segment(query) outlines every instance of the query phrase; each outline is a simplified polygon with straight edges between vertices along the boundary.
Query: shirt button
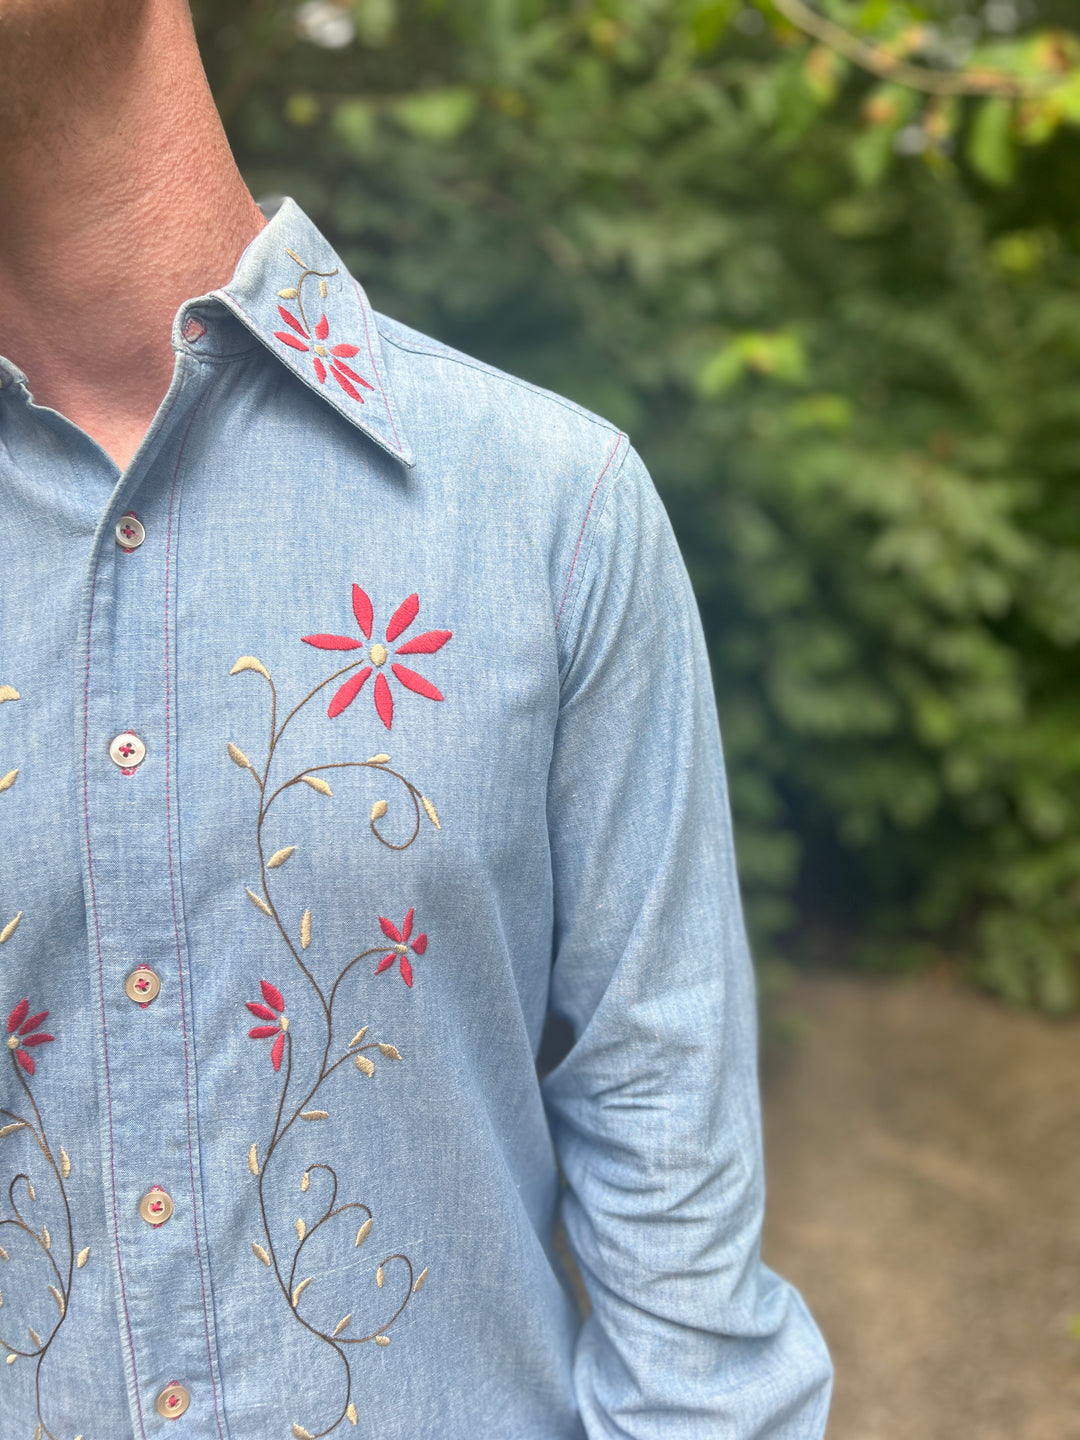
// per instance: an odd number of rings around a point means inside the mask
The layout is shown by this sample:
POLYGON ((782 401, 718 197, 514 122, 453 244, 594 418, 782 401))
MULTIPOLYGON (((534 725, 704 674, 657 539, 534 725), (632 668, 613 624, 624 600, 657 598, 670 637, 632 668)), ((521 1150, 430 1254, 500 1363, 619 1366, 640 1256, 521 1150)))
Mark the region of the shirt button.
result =
POLYGON ((146 747, 140 738, 132 732, 123 732, 112 739, 109 748, 109 755, 115 764, 128 774, 132 773, 143 761, 146 755, 146 747))
POLYGON ((115 528, 116 543, 126 552, 130 553, 142 545, 146 537, 145 529, 133 512, 127 512, 119 521, 115 528))
POLYGON ((139 1205, 139 1213, 142 1219, 156 1228, 166 1223, 172 1217, 174 1206, 171 1197, 159 1186, 155 1186, 141 1198, 139 1205))
POLYGON ((124 991, 129 999, 145 1007, 155 999, 160 992, 161 986, 160 977, 147 965, 141 965, 128 975, 124 983, 124 991))
POLYGON ((159 1414, 167 1419, 177 1419, 189 1408, 191 1396, 184 1386, 176 1382, 171 1382, 159 1394, 156 1401, 156 1407, 159 1414))

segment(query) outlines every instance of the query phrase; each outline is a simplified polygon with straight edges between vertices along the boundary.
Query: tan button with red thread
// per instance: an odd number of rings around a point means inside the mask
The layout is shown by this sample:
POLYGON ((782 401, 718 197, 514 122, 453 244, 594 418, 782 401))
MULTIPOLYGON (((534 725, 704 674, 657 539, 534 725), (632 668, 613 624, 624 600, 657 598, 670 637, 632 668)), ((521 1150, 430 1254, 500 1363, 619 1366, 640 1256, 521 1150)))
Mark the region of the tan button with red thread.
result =
POLYGON ((142 1219, 156 1228, 167 1222, 175 1210, 171 1197, 159 1186, 155 1186, 142 1197, 139 1203, 139 1213, 142 1219))
POLYGON ((156 1407, 159 1414, 167 1419, 177 1419, 189 1408, 191 1397, 185 1387, 178 1382, 170 1382, 159 1394, 156 1401, 156 1407))

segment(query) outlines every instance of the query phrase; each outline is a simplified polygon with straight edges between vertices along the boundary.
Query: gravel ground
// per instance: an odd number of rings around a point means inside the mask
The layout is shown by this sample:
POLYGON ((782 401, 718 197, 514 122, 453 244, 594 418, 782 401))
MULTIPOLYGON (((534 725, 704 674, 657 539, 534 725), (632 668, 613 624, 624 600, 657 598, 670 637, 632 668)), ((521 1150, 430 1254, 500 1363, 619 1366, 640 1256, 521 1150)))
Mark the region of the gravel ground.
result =
POLYGON ((763 1078, 769 1195, 764 1257, 801 1289, 829 1342, 838 1374, 828 1440, 1080 1440, 1080 1340, 1069 1331, 1080 1311, 1080 1023, 1017 1013, 939 977, 888 981, 834 976, 799 980, 783 1005, 799 1031, 792 1044, 768 1047, 763 1078))

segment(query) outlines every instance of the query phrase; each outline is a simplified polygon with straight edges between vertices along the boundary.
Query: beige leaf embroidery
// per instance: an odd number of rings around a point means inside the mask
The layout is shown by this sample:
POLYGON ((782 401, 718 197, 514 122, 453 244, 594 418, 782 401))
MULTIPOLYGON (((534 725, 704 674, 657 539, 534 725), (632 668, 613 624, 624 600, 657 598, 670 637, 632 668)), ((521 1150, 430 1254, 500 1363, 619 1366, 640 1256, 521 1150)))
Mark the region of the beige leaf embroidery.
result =
POLYGON ((277 869, 286 862, 295 851, 296 846, 287 846, 277 851, 267 862, 267 869, 277 869))
POLYGON ((371 808, 370 817, 371 821, 373 822, 381 818, 387 813, 388 807, 388 801, 381 799, 375 802, 371 808))
POLYGON ((441 825, 435 808, 431 801, 421 795, 421 802, 426 814, 431 822, 436 828, 441 829, 441 825))
POLYGON ((358 1053, 355 1057, 355 1065, 367 1078, 371 1078, 375 1072, 375 1066, 369 1057, 358 1053))
POLYGON ((299 1240, 303 1241, 306 1234, 306 1223, 302 1218, 298 1218, 295 1223, 295 1229, 299 1240))
POLYGON ((0 944, 6 942, 14 933, 18 927, 24 912, 21 911, 0 930, 0 944))
POLYGON ((3 1304, 3 1300, 2 1293, 0 1293, 0 1306, 1 1308, 3 1304))
POLYGON ((268 916, 273 917, 273 912, 267 903, 250 889, 246 889, 246 893, 251 901, 260 911, 268 916))
POLYGON ((296 287, 285 287, 277 292, 279 297, 283 299, 296 299, 297 291, 296 287))
POLYGON ((349 1324, 352 1318, 350 1312, 341 1319, 333 1330, 332 1335, 335 1337, 343 1332, 349 1324))
POLYGON ((292 1433, 296 1440, 313 1440, 311 1433, 298 1423, 294 1423, 292 1427, 292 1433))
POLYGON ((249 1170, 252 1175, 259 1176, 259 1167, 257 1149, 257 1143, 252 1143, 249 1150, 247 1160, 249 1170))
POLYGON ((354 1243, 354 1248, 359 1247, 368 1237, 371 1232, 373 1222, 370 1217, 363 1222, 358 1231, 356 1239, 354 1243))
POLYGON ((380 753, 373 756, 365 763, 369 765, 380 765, 388 763, 391 757, 388 753, 380 753))
POLYGON ((47 1226, 43 1225, 42 1232, 42 1240, 46 1250, 51 1249, 51 1236, 47 1226))
POLYGON ((227 750, 230 757, 237 766, 244 769, 254 769, 248 757, 232 742, 227 742, 227 750))
POLYGON ((380 1335, 375 1336, 375 1342, 377 1346, 384 1347, 389 1346, 391 1340, 385 1335, 380 1334, 380 1335))
POLYGON ((10 788, 14 783, 18 774, 18 769, 16 768, 4 775, 0 780, 0 793, 10 788))
POLYGON ((381 1053, 386 1057, 396 1061, 402 1061, 402 1056, 396 1047, 391 1044, 379 1042, 378 1047, 381 1053))
POLYGON ((71 1173, 71 1161, 64 1148, 60 1146, 61 1173, 63 1178, 68 1179, 71 1173))
POLYGON ((28 1181, 27 1184, 27 1189, 29 1197, 31 1201, 36 1201, 36 1192, 32 1182, 28 1181))
POLYGON ((49 1284, 48 1288, 56 1303, 62 1318, 65 1313, 65 1303, 64 1298, 60 1290, 54 1284, 49 1284))
POLYGON ((313 1277, 309 1276, 300 1282, 294 1289, 292 1293, 292 1304, 294 1309, 296 1308, 302 1295, 310 1283, 313 1277))
POLYGON ((383 1288, 385 1279, 384 1267, 381 1264, 377 1269, 375 1279, 378 1288, 383 1288))
POLYGON ((425 1267, 418 1276, 413 1287, 413 1294, 418 1293, 424 1285, 428 1274, 428 1267, 425 1267))
POLYGON ((251 1247, 254 1254, 266 1267, 270 1268, 272 1263, 269 1255, 265 1248, 260 1244, 253 1241, 251 1247))
POLYGON ((11 1365, 15 1363, 17 1356, 15 1353, 10 1353, 6 1358, 6 1364, 11 1365))
POLYGON ((326 299, 328 294, 328 287, 325 279, 319 279, 319 288, 320 298, 326 299))
POLYGON ((314 1109, 301 1112, 301 1118, 307 1121, 314 1121, 323 1120, 328 1118, 328 1112, 320 1109, 314 1109))
POLYGON ((35 1346, 40 1348, 42 1344, 41 1338, 37 1331, 32 1327, 28 1326, 28 1332, 35 1346))
POLYGON ((269 681, 271 678, 270 673, 262 663, 254 656, 242 656, 235 663, 229 673, 235 675, 243 671, 253 670, 261 674, 269 681))
POLYGON ((8 1253, 4 1247, 0 1246, 0 1260, 8 1261, 10 1257, 8 1253))
POLYGON ((10 684, 0 685, 0 702, 16 700, 21 699, 19 694, 10 684))
POLYGON ((310 1173, 306 1170, 302 1176, 300 1186, 302 1192, 308 1192, 310 1185, 310 1173))
POLYGON ((301 947, 306 950, 310 946, 311 940, 311 915, 310 910, 306 909, 302 917, 300 934, 301 942, 301 947))
POLYGON ((79 1269, 83 1268, 86 1264, 90 1256, 90 1247, 88 1246, 79 1252, 76 1263, 79 1269))
POLYGON ((286 253, 303 269, 307 269, 306 263, 301 258, 294 250, 287 246, 285 246, 286 253))
POLYGON ((369 1025, 364 1025, 357 1033, 349 1043, 347 1048, 351 1049, 356 1045, 360 1043, 368 1031, 369 1025))
POLYGON ((358 1414, 355 1406, 351 1401, 346 1408, 346 1416, 354 1427, 358 1422, 358 1414))
POLYGON ((320 793, 332 798, 333 792, 329 784, 320 777, 316 776, 305 775, 302 778, 304 782, 320 793))
POLYGON ((7 1124, 0 1128, 0 1137, 4 1137, 13 1133, 25 1127, 25 1122, 19 1121, 7 1124))

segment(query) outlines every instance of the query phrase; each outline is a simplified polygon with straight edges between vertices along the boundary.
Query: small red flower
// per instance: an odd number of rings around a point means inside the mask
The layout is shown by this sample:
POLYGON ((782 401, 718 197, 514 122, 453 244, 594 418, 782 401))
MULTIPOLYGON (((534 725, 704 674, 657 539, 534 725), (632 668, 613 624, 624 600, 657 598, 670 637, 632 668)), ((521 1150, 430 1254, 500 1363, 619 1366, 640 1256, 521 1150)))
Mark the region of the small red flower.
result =
POLYGON ((7 1044, 14 1053, 14 1060, 30 1075, 35 1074, 35 1062, 27 1050, 41 1044, 52 1042, 55 1037, 46 1033, 40 1033, 40 1027, 49 1016, 47 1010, 28 1017, 29 1001, 25 998, 17 1004, 8 1017, 7 1028, 9 1036, 7 1044))
POLYGON ((413 982, 413 969, 407 954, 410 947, 416 955, 423 955, 426 951, 428 940, 426 933, 420 933, 410 941, 413 925, 414 909, 410 909, 404 920, 400 931, 391 921, 384 917, 379 916, 379 922, 384 934, 394 943, 394 951, 384 956, 376 967, 375 975, 392 967, 395 961, 399 961, 401 974, 406 986, 411 987, 413 982))
MULTIPOLYGON (((394 706, 393 696, 382 668, 390 655, 386 645, 378 641, 368 646, 368 663, 352 675, 335 693, 328 707, 328 715, 333 719, 351 705, 373 671, 377 670, 374 688, 375 709, 387 729, 391 729, 394 706)), ((430 630, 412 637, 396 647, 394 654, 432 654, 442 648, 453 635, 449 630, 430 630)), ((391 644, 411 625, 419 610, 419 596, 414 593, 406 598, 393 613, 386 627, 385 640, 391 644)), ((443 701, 444 695, 425 678, 403 664, 391 663, 390 668, 395 677, 405 688, 432 700, 443 701)), ((355 619, 366 640, 370 641, 375 616, 369 596, 355 583, 352 588, 352 606, 355 619)), ((363 648, 363 641, 347 636, 321 633, 302 637, 305 643, 324 650, 350 651, 363 648)))
POLYGON ((270 1023, 255 1026, 248 1032, 250 1038, 259 1039, 275 1037, 271 1052, 271 1061, 275 1072, 280 1071, 285 1045, 285 1033, 288 1029, 289 1021, 283 1014, 285 1003, 280 991, 268 981, 262 979, 260 986, 263 999, 266 1003, 246 1002, 246 1008, 257 1018, 270 1023))
POLYGON ((373 391, 373 386, 345 362, 359 353, 359 346, 342 343, 327 347, 329 323, 324 313, 315 325, 313 335, 302 321, 280 304, 277 312, 294 333, 283 331, 274 332, 275 338, 291 348, 313 354, 313 364, 316 376, 321 384, 325 384, 328 371, 350 397, 362 404, 365 400, 357 385, 373 391))

